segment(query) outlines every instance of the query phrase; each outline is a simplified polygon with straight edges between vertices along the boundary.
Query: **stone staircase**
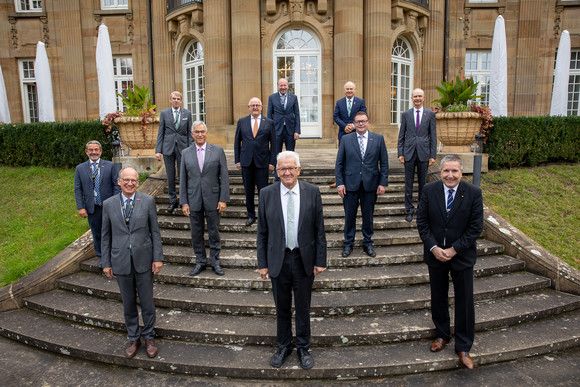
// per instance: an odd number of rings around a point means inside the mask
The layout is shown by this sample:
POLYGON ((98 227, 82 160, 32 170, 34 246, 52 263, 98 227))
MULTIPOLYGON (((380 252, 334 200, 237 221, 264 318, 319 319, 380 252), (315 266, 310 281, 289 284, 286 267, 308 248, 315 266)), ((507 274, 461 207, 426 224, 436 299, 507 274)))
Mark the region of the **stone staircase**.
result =
MULTIPOLYGON (((3 336, 43 349, 88 360, 151 370, 212 377, 281 380, 305 379, 326 380, 360 379, 452 369, 460 366, 452 346, 434 355, 428 348, 434 333, 429 307, 430 294, 427 267, 422 262, 422 246, 415 225, 404 221, 403 174, 391 173, 386 195, 380 196, 376 207, 374 240, 377 256, 370 259, 358 246, 347 259, 341 257, 344 215, 340 197, 328 185, 332 180, 333 169, 319 167, 314 153, 300 178, 319 185, 323 198, 329 269, 315 280, 311 308, 313 369, 307 371, 300 369, 296 355, 292 355, 281 369, 270 368, 269 359, 275 350, 275 310, 269 281, 262 281, 256 270, 256 225, 246 228, 243 187, 238 171, 231 171, 231 201, 221 223, 222 248, 221 263, 227 273, 222 278, 207 270, 196 277, 187 276, 194 260, 190 239, 189 220, 179 212, 167 214, 168 195, 157 196, 159 222, 162 228, 165 262, 163 270, 156 278, 155 292, 159 357, 150 360, 142 350, 134 359, 126 359, 123 353, 126 337, 117 282, 101 275, 95 258, 82 262, 80 272, 60 278, 56 290, 26 298, 26 308, 0 313, 0 332, 3 336)), ((524 262, 503 254, 503 246, 485 239, 484 234, 478 243, 478 259, 475 269, 476 333, 472 356, 477 365, 522 358, 578 346, 580 342, 580 297, 550 289, 549 279, 525 271, 524 262)))

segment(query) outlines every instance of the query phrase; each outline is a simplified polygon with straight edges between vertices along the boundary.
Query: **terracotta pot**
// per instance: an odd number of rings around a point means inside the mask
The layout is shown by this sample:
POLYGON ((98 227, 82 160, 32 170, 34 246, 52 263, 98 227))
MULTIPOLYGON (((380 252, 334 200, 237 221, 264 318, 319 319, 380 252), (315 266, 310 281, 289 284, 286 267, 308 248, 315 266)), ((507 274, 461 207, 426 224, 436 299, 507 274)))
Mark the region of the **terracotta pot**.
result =
POLYGON ((114 120, 118 127, 119 133, 123 144, 132 150, 152 149, 155 147, 158 130, 159 117, 151 117, 146 119, 146 129, 142 128, 142 121, 141 117, 120 117, 114 120))
POLYGON ((475 112, 440 112, 436 114, 436 124, 437 140, 446 145, 452 146, 467 145, 472 144, 475 140, 475 135, 480 133, 482 121, 482 118, 480 114, 475 112))

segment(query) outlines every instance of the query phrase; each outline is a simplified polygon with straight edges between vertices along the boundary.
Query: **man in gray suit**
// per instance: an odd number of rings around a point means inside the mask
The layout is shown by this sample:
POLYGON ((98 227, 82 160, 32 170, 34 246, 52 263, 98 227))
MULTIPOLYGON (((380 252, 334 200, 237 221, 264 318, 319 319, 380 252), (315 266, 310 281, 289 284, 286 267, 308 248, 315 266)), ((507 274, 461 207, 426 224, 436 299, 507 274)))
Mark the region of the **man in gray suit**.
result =
POLYGON ((103 202, 110 197, 119 193, 121 190, 117 182, 117 172, 116 168, 112 162, 101 159, 102 149, 101 145, 97 140, 92 140, 87 143, 85 147, 85 152, 89 158, 89 160, 78 165, 75 170, 74 187, 76 204, 79 215, 84 218, 88 218, 88 222, 92 233, 95 252, 99 260, 99 265, 101 265, 101 240, 102 208, 103 202))
POLYGON ((195 144, 185 149, 182 155, 180 171, 180 198, 183 214, 190 217, 192 243, 196 258, 196 265, 189 275, 196 276, 206 269, 207 258, 204 242, 204 216, 207 224, 210 252, 210 266, 216 274, 222 276, 224 272, 220 265, 220 258, 221 244, 219 232, 220 216, 226 209, 229 198, 229 178, 226 158, 223 148, 206 142, 208 131, 204 121, 195 121, 191 130, 195 144))
POLYGON ((166 172, 170 202, 167 211, 173 212, 177 206, 177 201, 175 181, 176 173, 176 162, 179 169, 181 162, 181 152, 190 145, 191 141, 189 133, 192 123, 192 115, 190 111, 180 107, 182 102, 182 95, 177 91, 173 91, 170 96, 171 108, 166 109, 161 112, 158 133, 155 150, 155 156, 158 161, 163 157, 166 172))
POLYGON ((398 139, 398 160, 404 164, 405 172, 405 208, 407 213, 406 221, 411 222, 415 210, 412 201, 412 194, 415 169, 417 169, 417 175, 419 187, 419 193, 418 202, 420 202, 423 189, 426 182, 428 168, 435 162, 437 142, 436 133, 436 120, 435 113, 431 110, 423 107, 424 93, 423 89, 414 89, 412 93, 412 99, 414 107, 402 113, 398 139))
POLYGON ((158 274, 163 265, 163 257, 161 236, 158 225, 155 201, 153 197, 136 191, 139 184, 137 171, 130 166, 120 170, 118 180, 122 193, 111 197, 103 203, 102 242, 102 259, 103 273, 109 278, 116 276, 122 299, 125 323, 130 343, 124 352, 128 358, 134 357, 141 343, 140 337, 144 338, 148 357, 153 358, 158 354, 158 348, 154 340, 155 335, 154 328, 156 320, 153 292, 154 274, 158 274), (139 328, 139 319, 136 296, 138 295, 142 312, 143 328, 139 328))

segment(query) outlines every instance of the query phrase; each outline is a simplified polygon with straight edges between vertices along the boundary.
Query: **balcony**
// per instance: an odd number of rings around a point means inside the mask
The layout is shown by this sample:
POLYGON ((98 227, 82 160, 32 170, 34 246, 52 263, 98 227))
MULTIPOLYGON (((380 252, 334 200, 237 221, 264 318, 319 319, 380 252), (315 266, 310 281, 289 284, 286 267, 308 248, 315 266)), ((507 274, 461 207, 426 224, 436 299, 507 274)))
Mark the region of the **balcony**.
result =
POLYGON ((175 10, 181 7, 187 6, 188 5, 194 3, 202 4, 204 2, 201 0, 167 0, 167 13, 170 13, 175 10))

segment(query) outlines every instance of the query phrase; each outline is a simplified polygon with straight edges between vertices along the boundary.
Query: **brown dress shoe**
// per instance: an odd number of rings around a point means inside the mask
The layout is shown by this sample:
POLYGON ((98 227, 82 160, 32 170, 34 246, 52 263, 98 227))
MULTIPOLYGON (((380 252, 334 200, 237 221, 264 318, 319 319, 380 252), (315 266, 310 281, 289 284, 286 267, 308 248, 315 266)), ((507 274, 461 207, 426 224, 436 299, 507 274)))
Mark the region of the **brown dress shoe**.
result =
POLYGON ((457 353, 460 359, 460 361, 466 368, 471 370, 474 368, 474 364, 468 352, 458 351, 457 352, 457 353))
POLYGON ((331 189, 332 188, 336 188, 336 183, 333 183, 329 185, 331 189))
POLYGON ((447 344, 447 341, 441 338, 438 338, 434 341, 433 341, 430 347, 431 352, 438 352, 444 349, 446 344, 447 344))
POLYGON ((141 340, 139 338, 138 340, 132 341, 130 342, 129 346, 125 349, 125 353, 127 358, 132 358, 135 356, 138 349, 141 344, 141 340))
POLYGON ((158 349, 158 348, 154 340, 155 339, 146 339, 145 341, 147 356, 150 358, 154 358, 156 355, 157 357, 158 349))

